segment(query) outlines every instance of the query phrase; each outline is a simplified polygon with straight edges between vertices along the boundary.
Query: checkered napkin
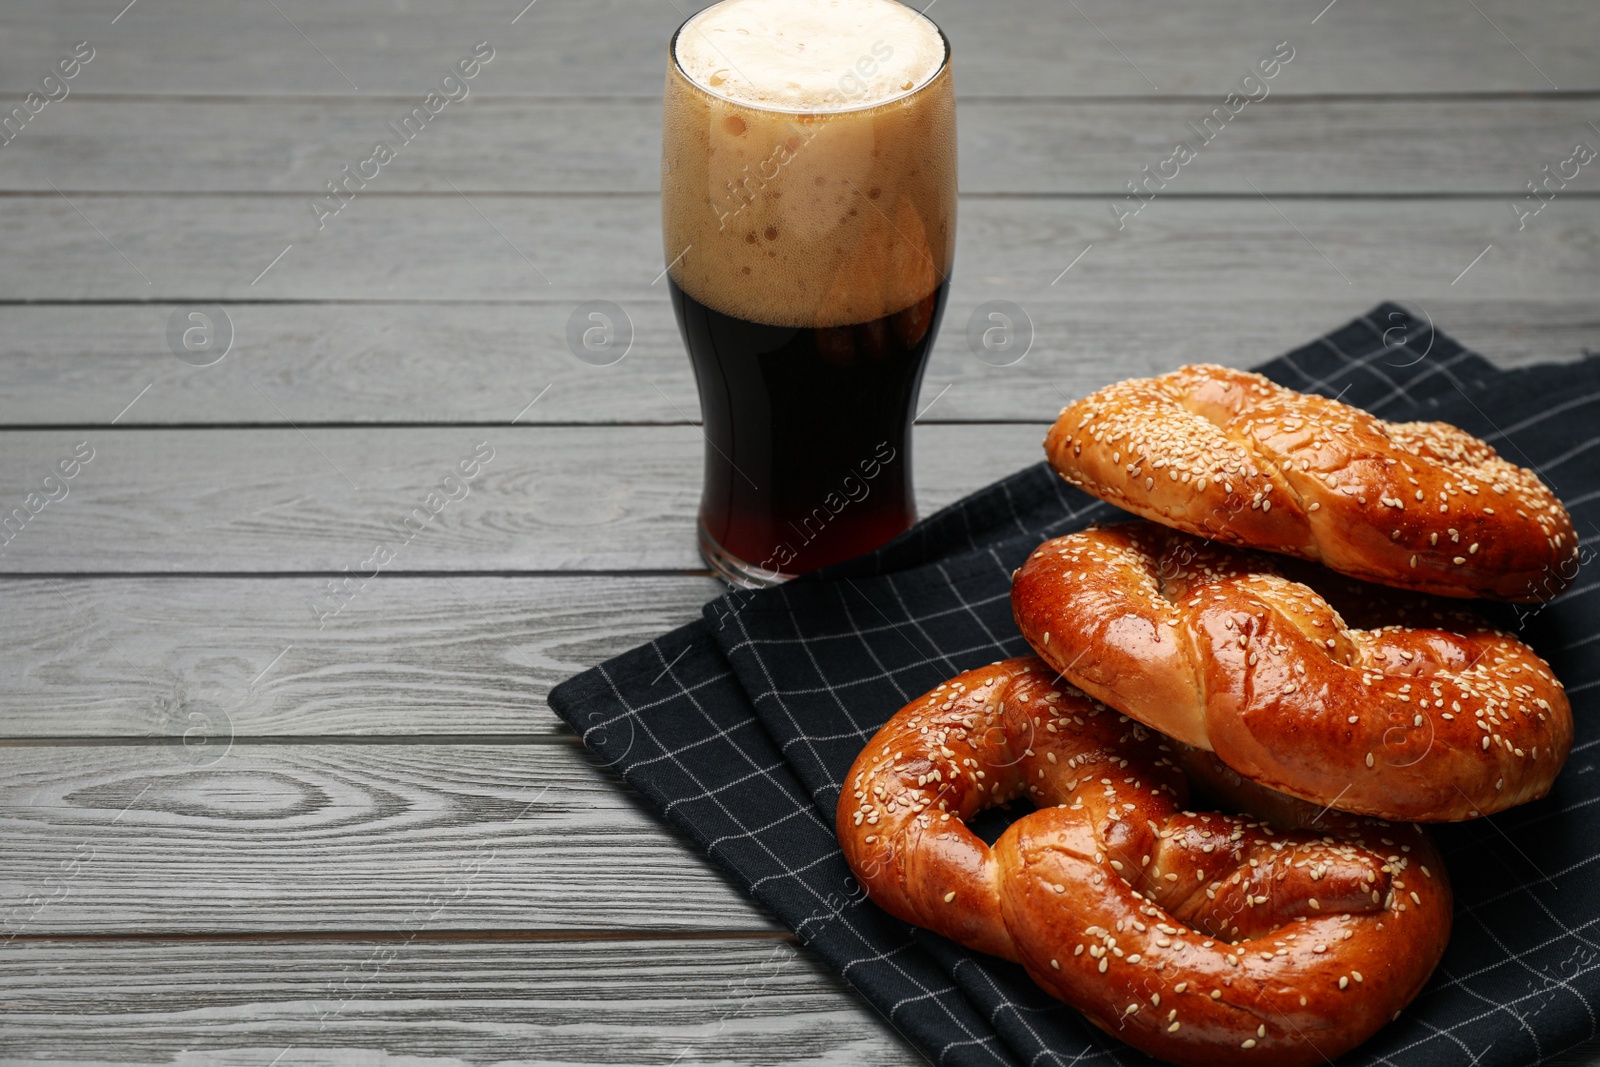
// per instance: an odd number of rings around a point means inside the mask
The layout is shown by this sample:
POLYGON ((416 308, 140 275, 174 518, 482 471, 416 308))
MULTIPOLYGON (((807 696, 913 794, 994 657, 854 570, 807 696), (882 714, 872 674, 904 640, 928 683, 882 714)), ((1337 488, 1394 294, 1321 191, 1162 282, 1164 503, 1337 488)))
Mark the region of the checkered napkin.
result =
MULTIPOLYGON (((867 903, 837 848, 832 817, 847 767, 880 725, 904 704, 957 672, 1028 651, 1010 616, 1010 574, 1040 541, 1122 513, 1066 486, 1041 462, 940 511, 884 548, 776 589, 730 595, 706 605, 703 618, 562 683, 548 700, 590 748, 843 977, 937 1064, 1133 1064, 1150 1062, 1042 993, 1019 967, 909 927, 867 903)), ((1534 1064, 1600 1032, 1600 772, 1596 771, 1600 702, 1600 603, 1589 565, 1600 514, 1600 360, 1501 371, 1395 305, 1385 304, 1334 333, 1259 368, 1293 389, 1342 398, 1391 420, 1447 420, 1485 438, 1510 460, 1539 470, 1571 509, 1583 544, 1584 567, 1572 590, 1547 607, 1488 609, 1551 661, 1572 697, 1578 732, 1571 760, 1549 797, 1491 818, 1436 829, 1457 891, 1454 939, 1429 985, 1402 1017, 1344 1060, 1350 1064, 1534 1064)))

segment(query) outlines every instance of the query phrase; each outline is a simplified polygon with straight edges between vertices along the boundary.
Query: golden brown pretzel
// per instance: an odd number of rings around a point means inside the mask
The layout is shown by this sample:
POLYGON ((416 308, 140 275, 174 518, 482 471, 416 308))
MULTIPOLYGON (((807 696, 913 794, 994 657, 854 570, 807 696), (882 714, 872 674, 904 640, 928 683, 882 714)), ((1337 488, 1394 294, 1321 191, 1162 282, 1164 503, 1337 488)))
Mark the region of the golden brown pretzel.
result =
POLYGON ((1284 797, 1276 807, 1314 830, 1283 832, 1260 821, 1188 811, 1189 785, 1175 745, 1066 685, 1040 660, 1027 656, 962 674, 906 706, 883 727, 851 767, 838 807, 837 828, 844 855, 873 900, 892 914, 974 948, 1020 962, 1040 985, 1108 1032, 1158 1058, 1209 1067, 1316 1064, 1356 1046, 1399 1012, 1419 991, 1441 956, 1451 925, 1451 895, 1442 861, 1421 829, 1312 809, 1284 797), (1036 804, 989 848, 964 825, 980 810, 1022 796, 1036 804))
POLYGON ((1445 423, 1390 423, 1337 401, 1288 390, 1259 375, 1211 365, 1190 365, 1160 377, 1119 381, 1063 409, 1044 444, 1050 462, 1068 483, 1149 519, 1201 536, 1300 557, 1367 580, 1449 596, 1539 602, 1560 593, 1577 573, 1579 545, 1568 513, 1537 474, 1503 460, 1483 441, 1445 423))
POLYGON ((1031 646, 1082 690, 1184 743, 1210 750, 1241 775, 1311 802, 1397 821, 1453 821, 1498 811, 1545 795, 1568 755, 1573 735, 1569 701, 1546 663, 1524 644, 1450 603, 1360 583, 1308 565, 1230 548, 1150 523, 1134 522, 1091 529, 1043 543, 1013 577, 1014 618, 1031 646))

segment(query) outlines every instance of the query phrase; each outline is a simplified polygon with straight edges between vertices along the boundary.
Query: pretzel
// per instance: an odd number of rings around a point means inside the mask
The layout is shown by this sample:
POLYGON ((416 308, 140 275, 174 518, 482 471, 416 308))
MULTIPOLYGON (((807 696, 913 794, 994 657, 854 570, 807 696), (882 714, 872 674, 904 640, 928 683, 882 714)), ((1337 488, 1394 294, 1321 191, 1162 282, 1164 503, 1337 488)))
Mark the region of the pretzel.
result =
POLYGON ((1109 1033, 1163 1060, 1211 1067, 1321 1064, 1364 1041, 1414 998, 1442 955, 1451 922, 1451 894, 1442 860, 1420 828, 1311 809, 1288 798, 1276 798, 1277 813, 1315 831, 1282 831, 1258 819, 1186 810, 1191 789, 1177 746, 1060 681, 1053 669, 1032 656, 963 673, 909 704, 888 721, 854 762, 837 808, 837 831, 846 858, 871 899, 894 915, 978 950, 1020 962, 1037 983, 1109 1033), (965 825, 982 809, 1021 797, 1037 805, 988 846, 965 825))
POLYGON ((1304 558, 1366 580, 1452 597, 1478 597, 1527 602, 1547 600, 1561 592, 1577 574, 1579 546, 1569 514, 1536 474, 1503 460, 1487 443, 1445 423, 1389 423, 1335 400, 1294 392, 1258 375, 1211 365, 1191 365, 1159 377, 1121 381, 1064 408, 1044 441, 1048 459, 1066 482, 1141 516, 1200 536, 1304 558))
POLYGON ((1316 804, 1397 821, 1453 821, 1492 813, 1545 795, 1571 750, 1572 722, 1568 698, 1546 663, 1522 642, 1448 602, 1360 583, 1313 566, 1227 547, 1149 523, 1134 522, 1085 530, 1041 544, 1013 577, 1012 602, 1017 625, 1031 646, 1073 683, 1102 701, 1186 744, 1209 750, 1243 776, 1316 804))

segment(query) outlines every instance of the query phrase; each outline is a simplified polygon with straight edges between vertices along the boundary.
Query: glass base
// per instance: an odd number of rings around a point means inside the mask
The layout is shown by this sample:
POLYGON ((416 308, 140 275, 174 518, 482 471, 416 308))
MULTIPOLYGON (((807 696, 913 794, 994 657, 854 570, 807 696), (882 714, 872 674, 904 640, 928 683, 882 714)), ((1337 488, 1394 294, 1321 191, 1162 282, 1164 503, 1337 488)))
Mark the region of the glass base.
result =
POLYGON ((698 545, 701 556, 716 575, 735 588, 746 589, 759 589, 772 587, 793 579, 799 575, 764 569, 736 557, 721 546, 708 532, 703 525, 698 525, 698 545))

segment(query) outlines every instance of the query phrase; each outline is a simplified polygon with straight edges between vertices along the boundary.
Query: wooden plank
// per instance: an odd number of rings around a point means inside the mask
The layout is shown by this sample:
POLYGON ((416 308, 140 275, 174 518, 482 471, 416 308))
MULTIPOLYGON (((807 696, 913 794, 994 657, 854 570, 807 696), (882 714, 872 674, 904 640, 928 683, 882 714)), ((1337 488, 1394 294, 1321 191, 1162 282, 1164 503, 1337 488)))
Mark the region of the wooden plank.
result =
POLYGON ((51 1063, 290 1065, 382 1061, 404 1050, 406 1063, 585 1064, 698 1064, 707 1062, 921 1065, 926 1062, 839 979, 786 939, 622 942, 438 942, 421 939, 408 943, 315 941, 14 944, 0 951, 0 1054, 10 1062, 51 1063))
MULTIPOLYGON (((149 301, 169 304, 208 300, 549 301, 568 305, 603 297, 625 305, 664 299, 658 201, 655 197, 462 197, 458 195, 356 198, 319 233, 301 197, 110 195, 78 198, 73 206, 56 196, 0 198, 0 225, 10 242, 3 289, 9 301, 149 301)), ((1593 299, 1592 279, 1600 269, 1600 199, 1558 198, 1520 230, 1506 200, 1265 200, 1252 196, 1216 200, 1158 196, 1120 228, 1107 199, 967 199, 961 206, 953 312, 960 322, 978 301, 1000 296, 1022 304, 1059 300, 1087 303, 1097 298, 1218 299, 1248 291, 1257 300, 1336 292, 1364 308, 1381 296, 1593 299), (1456 285, 1451 283, 1491 241, 1498 247, 1456 285), (1065 275, 1061 272, 1092 242, 1095 248, 1065 275)), ((165 334, 151 339, 151 349, 165 350, 165 334)), ((469 369, 468 353, 451 354, 469 369)))
MULTIPOLYGON (((148 384, 151 388, 117 425, 439 422, 506 424, 546 384, 549 390, 519 423, 683 422, 700 418, 695 385, 671 309, 659 300, 629 302, 634 347, 620 366, 601 369, 578 361, 565 347, 564 324, 574 305, 234 304, 227 308, 235 330, 235 350, 217 365, 198 369, 176 361, 165 349, 165 324, 172 305, 46 306, 0 305, 0 426, 103 425, 148 384)), ((999 369, 979 361, 966 346, 964 327, 977 298, 977 281, 958 274, 955 298, 925 375, 923 422, 1045 419, 1063 402, 1125 376, 1159 373, 1195 360, 1252 366, 1340 325, 1370 306, 1336 287, 1265 297, 1254 287, 1267 273, 1246 263, 1247 281, 1237 291, 1203 299, 1182 296, 1178 278, 1146 299, 1091 282, 1089 300, 1076 287, 1090 275, 1086 256, 1083 277, 1024 296, 1038 343, 1020 364, 999 369)), ((1429 296, 1407 299, 1415 312, 1504 366, 1575 357, 1600 345, 1600 310, 1592 298, 1557 300, 1429 296)))
POLYGON ((237 744, 214 751, 168 745, 0 747, 0 836, 7 861, 0 873, 0 919, 6 935, 393 930, 423 910, 430 930, 771 930, 772 921, 573 743, 517 745, 431 744, 237 744))
MULTIPOLYGON (((208 572, 371 574, 376 545, 389 545, 393 558, 378 571, 700 570, 695 537, 704 444, 698 427, 516 427, 423 428, 11 431, 0 433, 9 513, 84 441, 95 451, 92 460, 4 546, 0 567, 5 573, 208 572), (415 532, 401 524, 461 462, 471 459, 487 441, 494 454, 470 483, 415 532)), ((934 425, 917 428, 916 486, 924 514, 1041 458, 1042 425, 934 425)), ((326 623, 329 630, 362 611, 381 611, 379 597, 352 584, 343 610, 326 623)))
MULTIPOLYGON (((522 4, 493 0, 451 0, 398 8, 385 0, 357 0, 337 5, 287 0, 281 16, 268 5, 181 0, 139 5, 116 21, 94 0, 16 0, 8 5, 0 52, 1 87, 20 96, 80 39, 90 39, 100 51, 74 84, 80 92, 331 95, 396 92, 420 99, 477 40, 491 40, 497 54, 472 87, 480 93, 571 95, 659 94, 669 34, 699 2, 663 4, 650 0, 595 0, 582 4, 539 4, 518 18, 522 4)), ((1223 94, 1280 40, 1291 40, 1298 53, 1282 89, 1308 93, 1436 92, 1494 90, 1595 89, 1597 75, 1591 52, 1600 14, 1584 0, 1559 0, 1534 6, 1496 0, 1473 6, 1446 2, 1387 4, 1374 0, 1346 0, 1319 17, 1320 6, 1288 1, 1223 0, 1183 5, 1153 18, 1142 7, 1090 0, 1078 12, 1048 0, 943 0, 933 13, 952 41, 960 84, 965 92, 999 95, 1223 94)))
MULTIPOLYGON (((1191 99, 1094 101, 963 99, 959 109, 960 179, 964 193, 1120 195, 1183 140, 1201 153, 1172 183, 1184 193, 1252 193, 1249 181, 1267 193, 1456 194, 1523 195, 1526 181, 1542 178, 1541 165, 1566 159, 1576 141, 1594 142, 1592 99, 1549 95, 1498 99, 1397 99, 1348 101, 1281 94, 1249 107, 1208 145, 1185 125, 1207 116, 1212 101, 1191 99)), ((323 195, 344 166, 366 157, 401 107, 399 100, 342 99, 261 101, 87 97, 6 146, 0 191, 79 191, 323 195)), ((540 100, 468 98, 458 115, 431 128, 371 183, 370 196, 419 192, 451 193, 451 182, 469 195, 534 192, 655 194, 659 187, 661 106, 659 100, 540 100)), ((1578 179, 1571 193, 1594 188, 1578 179)))
POLYGON ((167 578, 16 580, 4 585, 5 614, 0 615, 0 709, 0 738, 184 737, 203 745, 233 737, 478 735, 571 736, 544 702, 556 682, 693 619, 724 587, 707 577, 415 577, 380 581, 321 629, 312 610, 326 592, 327 579, 295 576, 265 579, 167 578))
MULTIPOLYGON (((13 1062, 136 1065, 286 1065, 382 1062, 404 1046, 407 1064, 615 1064, 622 1048, 629 1064, 822 1063, 909 1067, 927 1062, 809 953, 785 941, 725 940, 626 942, 437 942, 420 939, 400 946, 388 941, 308 942, 15 943, 0 952, 1 1054, 13 1062)), ((1545 1061, 1553 1067, 1600 1063, 1600 1043, 1590 1042, 1545 1061)))

